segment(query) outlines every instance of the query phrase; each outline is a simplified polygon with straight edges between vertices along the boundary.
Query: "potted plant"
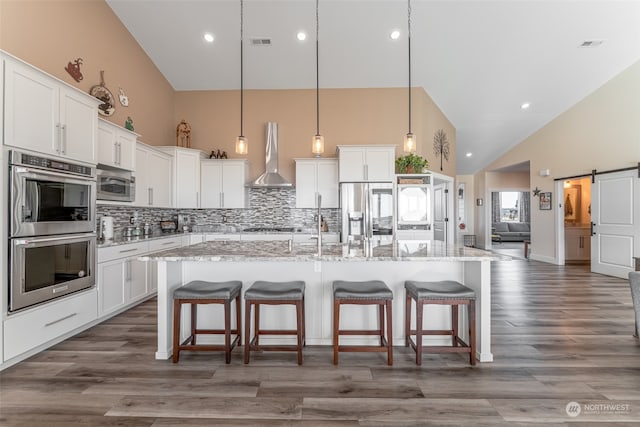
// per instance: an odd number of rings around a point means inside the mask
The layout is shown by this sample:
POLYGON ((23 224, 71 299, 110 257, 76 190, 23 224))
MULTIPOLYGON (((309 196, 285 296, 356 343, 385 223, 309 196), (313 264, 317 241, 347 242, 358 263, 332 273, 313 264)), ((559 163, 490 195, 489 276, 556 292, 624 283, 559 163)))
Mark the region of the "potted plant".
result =
POLYGON ((419 155, 412 153, 407 154, 407 155, 397 158, 395 162, 396 170, 397 173, 422 173, 424 169, 429 167, 428 160, 419 155))

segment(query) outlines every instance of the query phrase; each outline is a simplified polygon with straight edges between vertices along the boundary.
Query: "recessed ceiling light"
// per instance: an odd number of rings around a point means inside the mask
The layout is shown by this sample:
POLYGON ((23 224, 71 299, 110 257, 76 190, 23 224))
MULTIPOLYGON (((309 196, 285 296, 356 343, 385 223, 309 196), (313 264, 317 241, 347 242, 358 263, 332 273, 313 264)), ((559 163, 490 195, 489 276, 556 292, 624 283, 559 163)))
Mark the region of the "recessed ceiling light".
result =
POLYGON ((530 103, 528 102, 524 102, 526 103, 521 104, 520 108, 524 110, 528 109, 530 107, 530 103))
POLYGON ((592 48, 597 47, 603 44, 604 42, 604 40, 584 40, 579 46, 579 47, 586 48, 592 48))
POLYGON ((299 31, 296 36, 299 41, 303 41, 305 40, 307 36, 305 32, 299 31))
POLYGON ((393 40, 397 40, 400 36, 400 31, 396 30, 393 30, 390 34, 390 38, 393 40))
POLYGON ((468 152, 464 155, 466 155, 466 157, 472 157, 473 154, 470 152, 468 152))
POLYGON ((204 40, 209 43, 212 43, 214 40, 214 35, 210 33, 205 33, 203 36, 204 40))

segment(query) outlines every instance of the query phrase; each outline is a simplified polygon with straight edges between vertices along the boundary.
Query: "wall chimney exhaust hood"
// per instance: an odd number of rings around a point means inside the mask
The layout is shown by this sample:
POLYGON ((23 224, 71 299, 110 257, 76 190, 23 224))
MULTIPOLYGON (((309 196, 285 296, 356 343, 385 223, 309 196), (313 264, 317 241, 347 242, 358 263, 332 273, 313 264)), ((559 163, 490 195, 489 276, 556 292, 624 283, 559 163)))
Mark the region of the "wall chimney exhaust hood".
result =
POLYGON ((294 186, 278 173, 278 124, 275 122, 268 122, 266 126, 266 171, 254 181, 251 185, 252 188, 291 188, 294 186))

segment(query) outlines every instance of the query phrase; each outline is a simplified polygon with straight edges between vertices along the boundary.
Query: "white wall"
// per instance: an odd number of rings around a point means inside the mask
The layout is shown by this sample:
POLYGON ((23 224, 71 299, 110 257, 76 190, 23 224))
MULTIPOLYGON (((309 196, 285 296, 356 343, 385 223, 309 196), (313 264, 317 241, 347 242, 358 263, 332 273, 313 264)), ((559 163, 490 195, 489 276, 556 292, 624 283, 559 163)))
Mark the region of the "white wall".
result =
MULTIPOLYGON (((553 210, 539 211, 536 199, 532 199, 532 258, 549 261, 556 258, 555 246, 556 232, 554 220, 559 199, 555 191, 554 178, 589 174, 592 169, 607 170, 636 166, 640 158, 640 127, 639 123, 640 101, 640 60, 543 127, 475 175, 476 193, 486 196, 491 183, 491 171, 528 161, 530 162, 530 187, 553 193, 553 210), (540 169, 550 169, 551 175, 546 177, 539 176, 540 169)), ((484 222, 485 212, 476 211, 476 235, 486 230, 477 230, 484 222)), ((489 208, 485 202, 483 211, 489 208)))

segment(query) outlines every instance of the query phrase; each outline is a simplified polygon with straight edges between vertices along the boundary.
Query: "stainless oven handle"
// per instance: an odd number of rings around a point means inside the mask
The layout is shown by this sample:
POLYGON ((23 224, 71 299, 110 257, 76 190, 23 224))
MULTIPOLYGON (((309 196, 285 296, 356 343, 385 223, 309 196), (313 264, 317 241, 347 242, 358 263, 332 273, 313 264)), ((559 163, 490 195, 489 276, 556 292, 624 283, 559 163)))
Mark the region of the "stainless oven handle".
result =
POLYGON ((83 234, 79 234, 68 236, 61 237, 57 236, 44 238, 24 239, 14 239, 15 243, 21 245, 26 245, 35 243, 48 242, 52 242, 81 239, 89 237, 95 237, 95 233, 87 233, 83 234))
POLYGON ((20 166, 13 166, 15 174, 31 174, 35 176, 50 176, 54 177, 61 178, 62 182, 79 182, 77 183, 95 182, 95 177, 86 177, 61 173, 54 172, 46 170, 37 169, 20 166))

